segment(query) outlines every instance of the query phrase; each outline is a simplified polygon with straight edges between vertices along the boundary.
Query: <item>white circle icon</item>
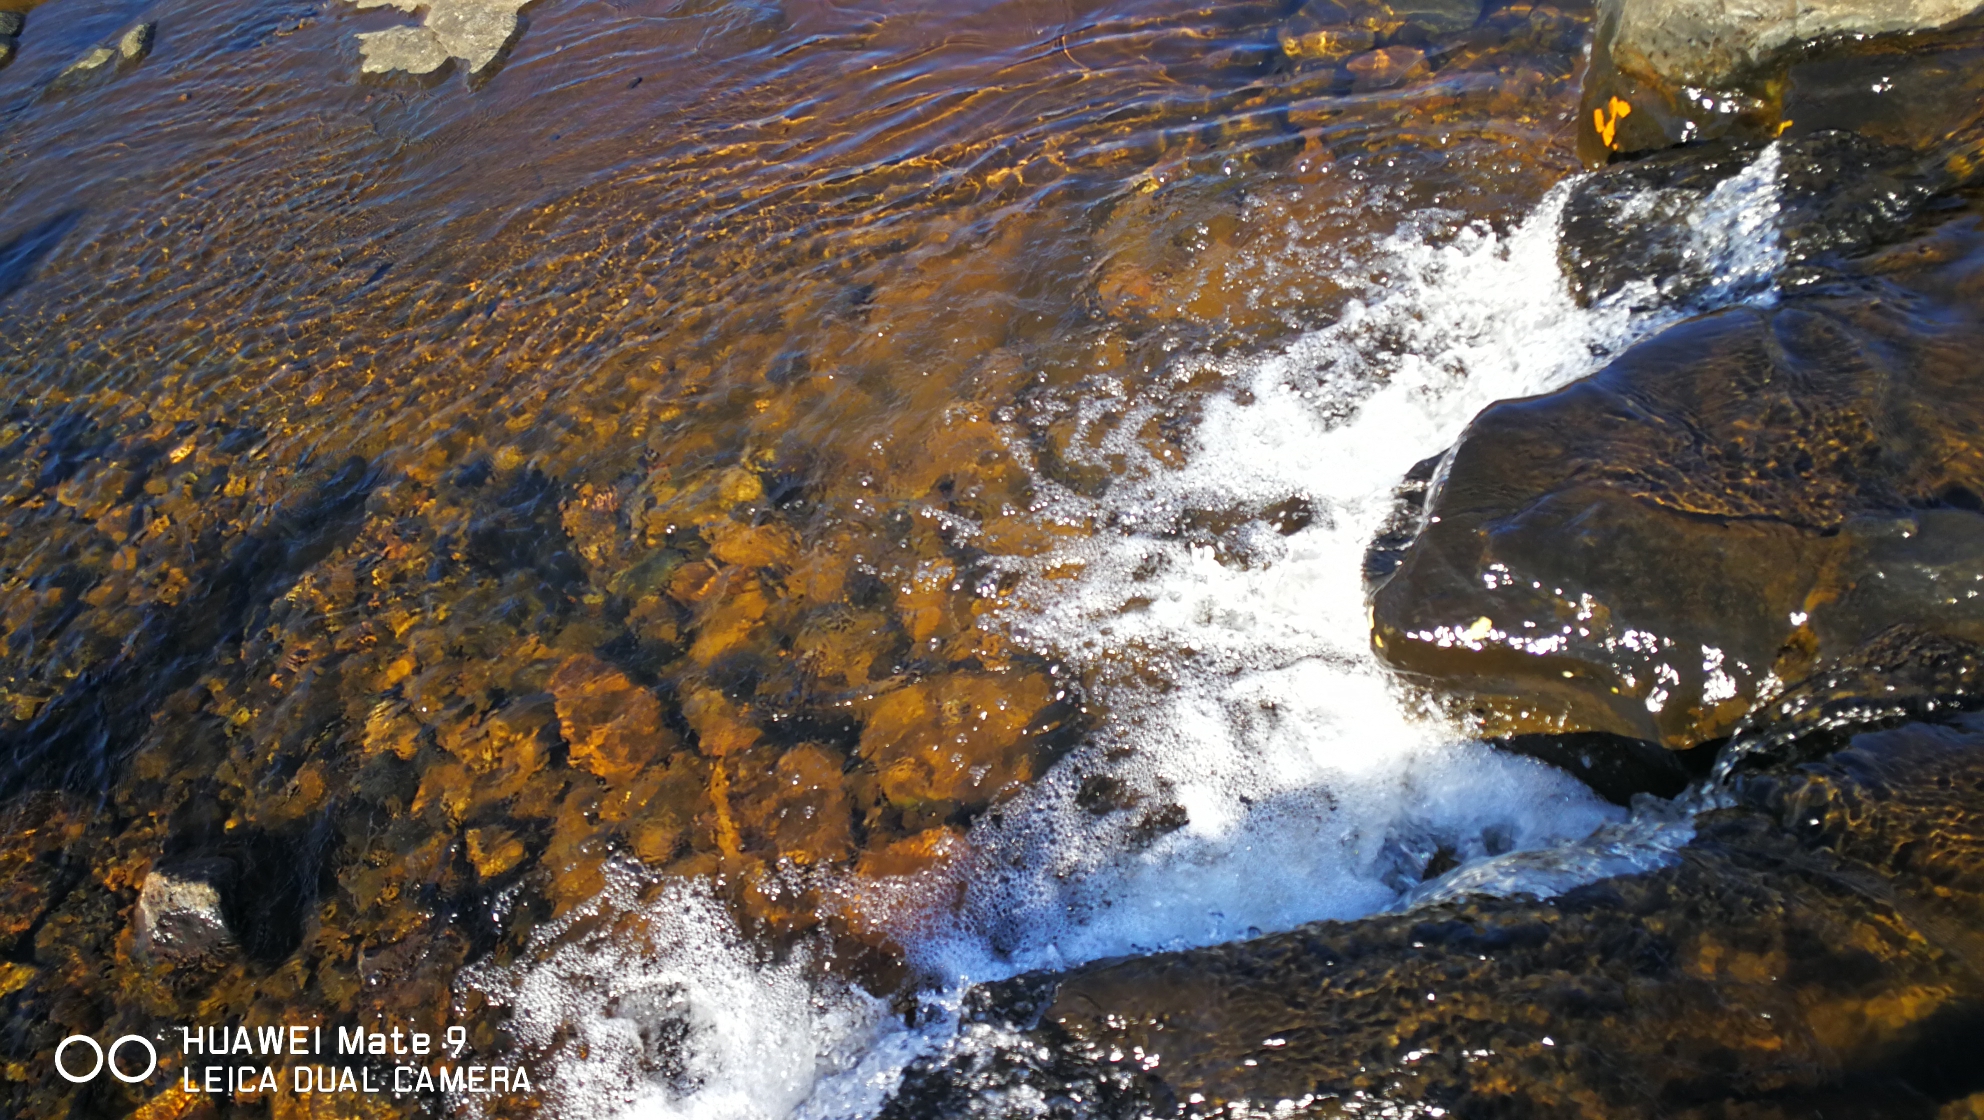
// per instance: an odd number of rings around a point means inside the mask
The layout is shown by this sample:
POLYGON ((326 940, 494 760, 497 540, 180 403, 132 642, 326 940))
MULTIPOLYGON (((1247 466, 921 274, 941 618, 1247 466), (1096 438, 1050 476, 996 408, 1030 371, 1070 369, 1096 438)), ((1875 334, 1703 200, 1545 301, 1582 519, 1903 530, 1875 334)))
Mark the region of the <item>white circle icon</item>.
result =
POLYGON ((66 1038, 59 1044, 54 1057, 55 1068, 63 1078, 73 1083, 84 1083, 95 1079, 107 1065, 112 1075, 124 1083, 135 1084, 148 1079, 157 1068, 157 1056, 155 1048, 148 1039, 137 1035, 122 1035, 112 1043, 107 1054, 97 1041, 89 1036, 74 1035, 66 1038), (129 1043, 134 1043, 146 1049, 148 1060, 143 1072, 128 1076, 118 1065, 118 1054, 129 1043), (95 1060, 89 1072, 78 1075, 70 1071, 64 1060, 65 1053, 73 1044, 84 1044, 95 1054, 95 1060))
POLYGON ((74 1035, 66 1038, 59 1044, 55 1054, 55 1065, 58 1073, 70 1082, 81 1083, 93 1080, 101 1070, 104 1062, 104 1057, 101 1046, 90 1036, 74 1035), (95 1063, 89 1072, 80 1076, 70 1073, 63 1061, 63 1054, 72 1044, 84 1043, 95 1053, 95 1063))

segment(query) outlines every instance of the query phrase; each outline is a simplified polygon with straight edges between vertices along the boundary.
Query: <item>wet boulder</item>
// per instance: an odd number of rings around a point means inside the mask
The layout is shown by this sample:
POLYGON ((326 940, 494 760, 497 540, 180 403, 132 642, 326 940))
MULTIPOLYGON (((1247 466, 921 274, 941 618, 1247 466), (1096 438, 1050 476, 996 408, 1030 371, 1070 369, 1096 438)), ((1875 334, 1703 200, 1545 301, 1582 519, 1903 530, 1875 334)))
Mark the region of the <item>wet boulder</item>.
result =
POLYGON ((1374 647, 1387 662, 1475 717, 1485 734, 1605 732, 1682 748, 1728 736, 1761 695, 1803 678, 1898 623, 1973 642, 1984 638, 1984 406, 1976 355, 1984 350, 1984 229, 1969 218, 1870 260, 1857 281, 1764 308, 1738 307, 1685 322, 1626 352, 1601 372, 1554 393, 1490 406, 1465 431, 1426 506, 1421 530, 1373 597, 1374 647))
POLYGON ((975 989, 966 1006, 978 1021, 955 1051, 911 1067, 885 1118, 997 1115, 997 1101, 1083 1102, 1082 1116, 1304 1115, 1930 1117, 1957 1115, 1984 1083, 1971 1052, 1984 1027, 1984 972, 1978 968, 1984 877, 1984 720, 1969 716, 1954 725, 1918 724, 1855 736, 1848 749, 1825 761, 1753 776, 1729 788, 1730 807, 1701 817, 1693 839, 1662 869, 1593 883, 1553 898, 1473 896, 1352 922, 1320 923, 1242 943, 1102 963, 975 989))
POLYGON ((1715 138, 1758 139, 1830 129, 1858 129, 1866 119, 1893 118, 1925 133, 1944 134, 1976 116, 1977 53, 1984 25, 1977 0, 1898 0, 1894 3, 1867 3, 1862 0, 1814 0, 1762 9, 1715 0, 1606 0, 1600 8, 1579 109, 1580 147, 1589 162, 1715 138))
POLYGON ((1559 261, 1574 298, 1587 307, 1609 301, 1699 308, 1757 295, 1772 282, 1787 291, 1807 288, 1851 275, 1850 260, 1904 239, 1973 180, 1980 169, 1947 145, 1926 154, 1906 144, 1838 129, 1773 142, 1711 143, 1661 152, 1583 177, 1572 184, 1559 221, 1559 261))

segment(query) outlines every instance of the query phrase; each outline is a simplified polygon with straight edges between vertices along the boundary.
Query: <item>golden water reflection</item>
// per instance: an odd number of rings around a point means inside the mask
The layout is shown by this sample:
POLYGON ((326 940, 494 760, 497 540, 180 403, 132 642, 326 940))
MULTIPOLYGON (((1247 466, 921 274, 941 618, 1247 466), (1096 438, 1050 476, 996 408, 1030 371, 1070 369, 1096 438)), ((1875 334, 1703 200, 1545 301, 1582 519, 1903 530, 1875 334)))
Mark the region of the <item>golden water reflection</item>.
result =
MULTIPOLYGON (((1323 322, 1369 283, 1357 251, 1416 211, 1506 225, 1574 165, 1569 116, 1585 9, 1494 3, 1471 29, 1435 34, 1374 5, 1295 23, 1283 3, 539 3, 507 62, 486 80, 359 82, 353 36, 393 18, 309 2, 194 1, 165 15, 152 57, 110 83, 56 98, 37 91, 126 15, 95 0, 57 0, 33 12, 17 60, 0 74, 0 234, 18 281, 0 303, 0 360, 7 372, 0 506, 0 719, 10 820, 0 912, 9 1071, 40 1069, 59 1038, 187 1019, 440 1018, 464 962, 515 951, 535 923, 592 896, 616 853, 681 875, 721 873, 741 915, 767 937, 829 927, 879 987, 896 975, 888 939, 775 872, 795 866, 852 869, 857 882, 909 874, 955 851, 971 818, 1037 775, 1095 718, 1073 673, 1006 639, 1011 557, 1041 556, 1092 528, 1043 516, 1037 486, 1106 487, 1075 408, 1102 388, 1169 406, 1141 438, 1163 458, 1185 454, 1198 379, 1179 376, 1179 355, 1255 351, 1323 322), (148 871, 195 858, 232 867, 241 952, 197 966, 166 966, 133 947, 130 916, 148 871), (1328 49, 1338 23, 1379 54, 1328 49), (490 899, 519 883, 524 903, 492 920, 490 899)), ((23 1115, 61 1114, 74 1091, 29 1077, 12 1088, 23 1115)))

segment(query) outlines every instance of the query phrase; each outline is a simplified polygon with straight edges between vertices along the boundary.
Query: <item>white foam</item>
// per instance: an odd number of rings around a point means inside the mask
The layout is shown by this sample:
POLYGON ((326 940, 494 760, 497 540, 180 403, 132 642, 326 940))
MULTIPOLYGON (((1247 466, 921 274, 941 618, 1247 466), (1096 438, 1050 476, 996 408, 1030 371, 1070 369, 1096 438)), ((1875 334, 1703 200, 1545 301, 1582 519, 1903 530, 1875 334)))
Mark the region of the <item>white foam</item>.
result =
MULTIPOLYGON (((910 1031, 871 997, 832 980, 808 958, 762 961, 709 896, 679 885, 646 904, 627 869, 587 915, 541 933, 534 963, 476 973, 464 984, 514 1008, 524 1046, 551 1053, 558 1081, 551 1115, 677 1117, 710 1120, 871 1115, 910 1058, 955 1033, 946 1016, 967 984, 1129 952, 1204 944, 1410 904, 1452 886, 1551 893, 1605 874, 1656 865, 1688 837, 1686 813, 1655 811, 1630 819, 1560 771, 1466 741, 1438 719, 1408 709, 1372 653, 1361 572, 1364 550, 1392 508, 1392 488, 1415 462, 1446 449, 1489 402, 1557 388, 1680 314, 1638 289, 1590 310, 1574 305, 1559 274, 1555 237, 1567 187, 1560 187, 1508 238, 1476 226, 1438 244, 1412 226, 1383 244, 1366 272, 1390 279, 1332 325, 1277 353, 1222 371, 1222 388, 1205 397, 1183 466, 1160 464, 1133 437, 1150 413, 1175 403, 1100 396, 1082 403, 1100 455, 1130 464, 1101 500, 1054 493, 1042 514, 1114 526, 1045 560, 1020 561, 1024 608, 1008 619, 1018 637, 1081 668, 1108 715, 1087 744, 971 833, 963 905, 951 920, 904 933, 934 989, 926 1008, 936 1021, 910 1031), (1138 803, 1100 816, 1082 804, 1082 784, 1106 773, 1138 803), (1285 537, 1258 515, 1288 498, 1306 502, 1315 520, 1285 537), (1191 511, 1237 513, 1239 526, 1205 541, 1178 530, 1191 511), (1422 887, 1420 874, 1441 847, 1465 861, 1460 871, 1422 887), (681 1056, 665 1069, 653 1039, 673 1033, 681 1056), (1070 581, 1044 574, 1074 561, 1082 574, 1070 581)), ((1708 198, 1690 219, 1724 296, 1765 294, 1782 255, 1770 233, 1777 170, 1762 161, 1708 198)))
MULTIPOLYGON (((534 955, 521 965, 469 969, 459 987, 481 993, 492 1007, 509 1009, 512 1035, 527 1053, 538 1057, 540 1084, 552 1116, 597 1118, 628 1115, 664 1120, 775 1120, 796 1116, 868 1114, 877 1108, 908 1056, 892 1050, 916 1043, 881 1001, 822 970, 804 950, 775 961, 746 939, 706 883, 658 880, 633 864, 615 863, 606 868, 607 886, 600 896, 537 932, 534 955)), ((458 1103, 471 1110, 480 1102, 471 1096, 458 1103)))

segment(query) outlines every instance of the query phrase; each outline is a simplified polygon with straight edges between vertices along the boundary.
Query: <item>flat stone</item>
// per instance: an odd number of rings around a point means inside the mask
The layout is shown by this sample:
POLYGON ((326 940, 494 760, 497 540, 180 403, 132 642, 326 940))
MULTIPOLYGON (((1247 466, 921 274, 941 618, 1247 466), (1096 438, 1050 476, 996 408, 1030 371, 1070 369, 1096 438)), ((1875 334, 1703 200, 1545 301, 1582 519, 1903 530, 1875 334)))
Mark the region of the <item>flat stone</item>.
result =
POLYGON ((415 75, 425 75, 435 72, 451 60, 450 53, 433 32, 424 27, 404 27, 379 32, 360 34, 358 38, 363 59, 361 71, 368 74, 383 74, 397 71, 415 75))
POLYGON ((519 26, 518 12, 528 0, 434 0, 424 5, 417 0, 353 0, 359 9, 390 7, 409 12, 427 9, 423 24, 358 35, 365 74, 401 72, 418 75, 435 73, 451 59, 460 59, 470 74, 479 74, 488 68, 517 34, 519 26))
POLYGON ((60 73, 55 81, 56 85, 79 84, 109 72, 119 57, 115 50, 105 47, 96 47, 87 52, 60 73))
POLYGON ((180 965, 222 957, 234 952, 237 942, 223 914, 220 886, 229 876, 232 867, 219 861, 204 861, 149 873, 142 886, 134 920, 136 942, 140 950, 157 960, 180 965))

